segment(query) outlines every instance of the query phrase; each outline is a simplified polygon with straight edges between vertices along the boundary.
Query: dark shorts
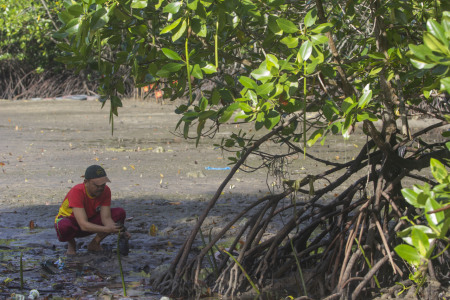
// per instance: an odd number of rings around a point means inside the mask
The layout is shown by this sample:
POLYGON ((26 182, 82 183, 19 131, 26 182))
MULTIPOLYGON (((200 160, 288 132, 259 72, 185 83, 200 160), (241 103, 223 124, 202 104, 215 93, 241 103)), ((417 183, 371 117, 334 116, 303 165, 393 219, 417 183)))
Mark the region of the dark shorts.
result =
MULTIPOLYGON (((59 241, 64 242, 71 240, 75 238, 84 237, 94 233, 90 232, 82 231, 77 222, 75 218, 67 217, 58 219, 55 224, 55 228, 57 235, 59 241)), ((126 217, 126 213, 124 209, 120 208, 111 208, 111 216, 114 222, 120 222, 124 223, 126 217)), ((103 225, 102 223, 100 214, 98 214, 93 217, 87 220, 90 222, 99 225, 103 225)))

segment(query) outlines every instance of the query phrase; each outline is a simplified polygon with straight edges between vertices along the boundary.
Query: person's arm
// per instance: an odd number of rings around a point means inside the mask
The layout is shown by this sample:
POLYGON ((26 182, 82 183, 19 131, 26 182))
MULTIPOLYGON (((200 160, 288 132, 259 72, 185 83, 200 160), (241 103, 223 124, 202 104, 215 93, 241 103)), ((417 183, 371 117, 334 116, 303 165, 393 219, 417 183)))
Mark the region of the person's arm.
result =
POLYGON ((127 231, 124 232, 123 230, 124 228, 123 224, 119 225, 115 225, 114 221, 111 216, 111 213, 110 206, 101 206, 100 211, 101 219, 103 224, 114 224, 120 231, 121 229, 121 233, 125 234, 126 238, 130 239, 131 237, 130 233, 127 231))
POLYGON ((73 213, 81 230, 88 232, 101 233, 116 233, 120 231, 120 227, 115 225, 115 224, 111 217, 110 208, 106 207, 109 211, 109 221, 107 215, 105 219, 103 214, 108 215, 108 213, 103 210, 107 210, 102 206, 100 211, 103 225, 97 225, 92 223, 88 221, 88 217, 84 208, 80 208, 74 207, 73 209, 73 213))
POLYGON ((111 210, 110 206, 100 206, 100 214, 102 222, 105 226, 115 226, 115 223, 111 216, 111 210))

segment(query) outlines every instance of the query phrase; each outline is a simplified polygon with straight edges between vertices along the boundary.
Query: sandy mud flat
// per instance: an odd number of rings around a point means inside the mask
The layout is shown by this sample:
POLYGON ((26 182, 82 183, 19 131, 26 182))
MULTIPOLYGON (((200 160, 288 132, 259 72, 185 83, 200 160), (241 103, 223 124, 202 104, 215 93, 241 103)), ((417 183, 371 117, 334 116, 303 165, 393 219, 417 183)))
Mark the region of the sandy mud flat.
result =
MULTIPOLYGON (((213 145, 236 129, 250 130, 242 125, 224 125, 213 140, 201 138, 199 147, 195 147, 195 140, 186 140, 173 132, 180 117, 174 113, 175 105, 162 105, 149 102, 125 101, 114 122, 114 135, 111 135, 108 105, 102 109, 98 101, 65 100, 11 101, 2 100, 0 106, 0 299, 8 297, 12 292, 25 294, 31 289, 39 289, 42 295, 65 297, 89 297, 120 295, 122 290, 116 253, 116 236, 107 237, 103 243, 105 250, 102 254, 87 253, 86 246, 91 238, 79 239, 78 256, 70 258, 65 256, 65 243, 58 242, 53 226, 55 216, 62 200, 72 186, 82 182, 85 168, 94 163, 104 167, 111 181, 113 205, 125 208, 131 221, 126 224, 132 236, 130 254, 121 260, 130 297, 160 299, 150 288, 149 281, 159 270, 164 269, 179 249, 211 197, 228 174, 228 154, 224 154, 213 145), (22 252, 25 290, 20 292, 20 254, 22 252), (64 264, 60 270, 55 263, 60 259, 64 264)), ((267 193, 272 179, 267 177, 264 169, 253 173, 239 172, 229 183, 212 214, 208 217, 204 225, 206 230, 219 231, 220 225, 232 219, 234 213, 251 201, 267 193)), ((342 139, 330 140, 328 147, 314 148, 333 159, 349 160, 358 152, 365 141, 365 137, 360 135, 345 143, 342 139)), ((301 160, 291 167, 292 174, 304 174, 318 165, 301 160)), ((202 246, 199 240, 196 246, 202 246)))

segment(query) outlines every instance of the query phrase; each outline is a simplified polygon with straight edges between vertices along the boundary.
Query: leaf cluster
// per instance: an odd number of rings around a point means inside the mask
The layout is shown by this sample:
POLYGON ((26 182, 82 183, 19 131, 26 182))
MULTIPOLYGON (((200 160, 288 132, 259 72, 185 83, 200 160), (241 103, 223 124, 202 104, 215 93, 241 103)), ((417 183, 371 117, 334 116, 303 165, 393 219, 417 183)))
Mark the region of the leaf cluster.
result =
POLYGON ((3 1, 0 5, 0 61, 8 59, 22 61, 32 66, 41 70, 50 67, 54 58, 60 55, 60 53, 51 39, 52 32, 55 28, 52 22, 57 22, 57 14, 59 11, 62 3, 57 1, 49 1, 46 9, 40 0, 10 0, 3 1))

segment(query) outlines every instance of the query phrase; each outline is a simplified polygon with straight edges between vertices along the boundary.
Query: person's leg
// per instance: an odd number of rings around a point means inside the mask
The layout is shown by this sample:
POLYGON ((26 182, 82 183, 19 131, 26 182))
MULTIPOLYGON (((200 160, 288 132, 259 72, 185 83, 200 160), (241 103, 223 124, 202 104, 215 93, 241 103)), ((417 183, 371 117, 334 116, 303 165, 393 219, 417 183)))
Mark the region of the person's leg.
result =
POLYGON ((81 237, 90 234, 82 231, 74 218, 61 218, 54 224, 57 235, 59 241, 68 243, 67 255, 76 255, 76 246, 75 237, 81 237))
POLYGON ((68 246, 66 254, 69 255, 75 255, 76 253, 76 244, 75 239, 74 239, 67 241, 68 245, 68 246))
MULTIPOLYGON (((98 233, 92 240, 88 246, 89 247, 87 247, 89 251, 102 251, 103 249, 101 245, 100 246, 101 241, 109 235, 108 233, 98 233)), ((111 208, 111 216, 113 220, 117 223, 118 222, 124 223, 126 216, 125 210, 121 208, 111 208)), ((98 225, 102 225, 101 218, 100 214, 98 214, 88 221, 98 225)))
POLYGON ((99 251, 103 251, 103 249, 101 245, 100 244, 103 239, 110 234, 104 233, 98 233, 92 240, 89 244, 87 248, 90 251, 98 252, 99 251))
POLYGON ((124 209, 119 207, 117 207, 111 209, 111 216, 113 220, 117 223, 117 222, 121 222, 123 224, 125 223, 126 213, 124 209))

